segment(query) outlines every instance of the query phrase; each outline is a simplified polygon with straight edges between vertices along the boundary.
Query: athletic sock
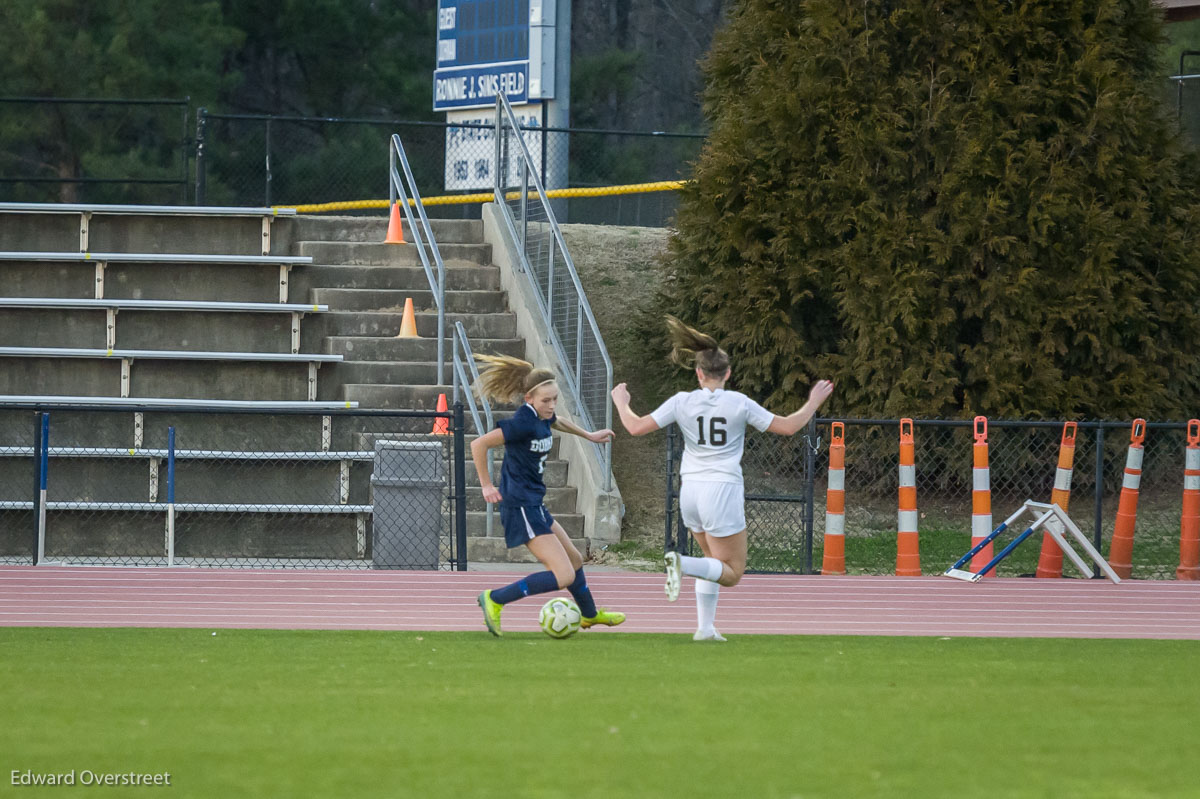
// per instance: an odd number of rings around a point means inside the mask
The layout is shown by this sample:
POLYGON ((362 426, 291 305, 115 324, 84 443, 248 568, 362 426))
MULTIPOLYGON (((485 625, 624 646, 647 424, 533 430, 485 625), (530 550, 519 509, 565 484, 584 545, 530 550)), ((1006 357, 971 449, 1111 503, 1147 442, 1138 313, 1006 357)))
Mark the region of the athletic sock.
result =
POLYGON ((695 582, 695 590, 697 609, 698 631, 707 633, 713 631, 715 622, 715 617, 719 596, 720 585, 715 582, 698 579, 695 582))
POLYGON ((687 556, 681 556, 681 570, 683 574, 697 578, 714 582, 718 581, 723 573, 724 565, 722 561, 709 557, 698 558, 687 556))
POLYGON ((492 601, 503 605, 525 597, 557 590, 559 585, 552 571, 543 571, 528 575, 524 578, 499 589, 492 589, 491 594, 492 601))
POLYGON ((568 588, 579 608, 583 617, 590 618, 596 616, 597 610, 590 589, 587 584, 582 567, 575 572, 575 581, 568 588))

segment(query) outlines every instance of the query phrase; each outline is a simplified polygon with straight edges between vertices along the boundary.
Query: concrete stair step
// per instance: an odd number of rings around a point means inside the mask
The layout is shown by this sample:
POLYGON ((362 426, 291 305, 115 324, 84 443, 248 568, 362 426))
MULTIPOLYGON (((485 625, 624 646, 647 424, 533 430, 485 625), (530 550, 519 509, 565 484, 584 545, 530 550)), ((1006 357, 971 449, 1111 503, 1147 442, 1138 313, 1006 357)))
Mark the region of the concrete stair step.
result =
MULTIPOLYGON (((381 208, 374 216, 349 216, 301 215, 285 220, 276 220, 277 235, 287 236, 294 241, 310 241, 376 243, 383 242, 386 237, 389 220, 389 211, 381 208)), ((464 243, 476 243, 483 240, 482 220, 430 219, 434 237, 439 244, 464 243)), ((406 238, 412 239, 406 228, 406 238)))
MULTIPOLYGON (((399 333, 403 318, 403 313, 361 311, 357 312, 344 311, 315 315, 309 321, 308 330, 316 330, 325 336, 371 336, 376 337, 395 336, 399 333)), ((516 339, 516 315, 510 312, 503 313, 473 314, 445 313, 445 330, 447 334, 453 330, 455 322, 461 321, 469 338, 473 339, 499 338, 516 339)), ((418 336, 424 338, 437 337, 437 314, 432 312, 417 312, 415 318, 418 336)))
POLYGON ((451 386, 382 384, 343 384, 341 400, 358 402, 360 408, 399 410, 436 410, 437 401, 440 394, 446 394, 448 403, 454 394, 451 386))
MULTIPOLYGON (((436 338, 410 338, 351 336, 333 336, 326 339, 326 353, 341 354, 349 361, 434 361, 437 355, 436 338)), ((514 338, 510 339, 471 339, 472 351, 482 354, 505 354, 523 358, 525 349, 523 339, 514 338)), ((448 364, 453 341, 448 337, 444 343, 444 352, 448 364)))
MULTIPOLYGON (((331 310, 344 311, 371 311, 402 312, 407 299, 412 299, 415 310, 436 311, 434 296, 430 290, 402 289, 369 289, 313 288, 309 294, 311 303, 328 305, 331 310)), ((462 291, 448 290, 445 295, 447 313, 496 313, 508 311, 506 292, 495 290, 474 290, 462 291)))
MULTIPOLYGON (((313 257, 315 263, 326 264, 418 266, 422 263, 415 244, 395 244, 348 242, 299 241, 296 246, 297 255, 313 257)), ((481 264, 491 264, 491 245, 483 244, 451 243, 443 244, 439 243, 439 250, 444 262, 459 261, 481 264)))
MULTIPOLYGON (((436 364, 431 362, 367 361, 346 361, 341 363, 325 364, 321 368, 318 380, 318 399, 341 399, 341 386, 348 384, 428 385, 436 383, 436 364)), ((444 371, 448 378, 450 373, 448 365, 444 371)))
MULTIPOLYGON (((524 563, 537 564, 537 560, 525 546, 508 549, 503 538, 469 535, 467 539, 467 558, 470 563, 524 563)), ((588 542, 582 537, 569 536, 575 546, 586 558, 588 553, 588 542)))
MULTIPOLYGON (((503 543, 504 537, 504 530, 500 520, 500 515, 498 509, 494 513, 492 535, 487 537, 486 526, 486 511, 467 511, 467 537, 475 536, 497 538, 503 543)), ((556 521, 560 523, 571 539, 583 538, 584 522, 584 515, 576 513, 568 513, 558 514, 551 511, 556 521)))
MULTIPOLYGON (((570 486, 562 486, 552 487, 548 486, 544 502, 549 511, 557 518, 562 514, 574 514, 577 510, 577 488, 570 486)), ((467 501, 468 511, 485 511, 487 505, 480 491, 473 491, 468 494, 467 501)))
MULTIPOLYGON (((291 287, 297 296, 316 288, 401 289, 428 289, 429 283, 423 268, 418 266, 379 266, 314 264, 294 268, 291 275, 291 287)), ((447 290, 499 290, 501 286, 499 267, 487 265, 469 264, 465 262, 448 262, 446 272, 447 290)), ((91 285, 84 285, 83 290, 89 289, 91 285)))

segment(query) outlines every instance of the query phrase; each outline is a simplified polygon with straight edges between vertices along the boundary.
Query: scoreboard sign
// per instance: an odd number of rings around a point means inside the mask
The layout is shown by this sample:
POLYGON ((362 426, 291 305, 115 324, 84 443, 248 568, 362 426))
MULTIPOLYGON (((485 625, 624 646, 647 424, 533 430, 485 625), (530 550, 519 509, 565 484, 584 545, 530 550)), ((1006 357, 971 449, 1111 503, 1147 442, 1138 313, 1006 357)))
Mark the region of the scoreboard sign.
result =
POLYGON ((493 106, 498 93, 503 92, 514 106, 554 96, 555 0, 439 0, 437 18, 437 64, 434 75, 433 111, 446 111, 493 106))

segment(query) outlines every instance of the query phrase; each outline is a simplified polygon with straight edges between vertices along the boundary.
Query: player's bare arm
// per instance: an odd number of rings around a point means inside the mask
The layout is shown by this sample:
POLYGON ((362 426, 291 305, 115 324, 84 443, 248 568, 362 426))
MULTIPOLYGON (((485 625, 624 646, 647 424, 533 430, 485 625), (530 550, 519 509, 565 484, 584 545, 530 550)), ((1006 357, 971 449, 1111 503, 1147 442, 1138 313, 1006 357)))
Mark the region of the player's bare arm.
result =
POLYGON ((480 482, 484 499, 489 503, 499 503, 502 498, 500 493, 495 487, 490 476, 487 463, 488 451, 495 447, 503 446, 504 442, 503 430, 496 428, 472 441, 471 446, 472 460, 475 466, 480 482))
POLYGON ((554 429, 564 433, 572 434, 590 441, 594 443, 604 443, 612 439, 614 435, 612 429, 604 429, 593 432, 592 433, 559 416, 551 426, 554 429))
POLYGON ((619 383, 611 392, 612 399, 623 427, 632 435, 637 436, 644 435, 659 429, 657 424, 651 416, 640 416, 633 412, 630 406, 631 397, 625 383, 619 383))
POLYGON ((824 402, 832 393, 834 386, 830 380, 819 380, 811 389, 808 401, 798 410, 787 416, 775 416, 767 431, 775 434, 787 436, 793 435, 805 426, 824 402))

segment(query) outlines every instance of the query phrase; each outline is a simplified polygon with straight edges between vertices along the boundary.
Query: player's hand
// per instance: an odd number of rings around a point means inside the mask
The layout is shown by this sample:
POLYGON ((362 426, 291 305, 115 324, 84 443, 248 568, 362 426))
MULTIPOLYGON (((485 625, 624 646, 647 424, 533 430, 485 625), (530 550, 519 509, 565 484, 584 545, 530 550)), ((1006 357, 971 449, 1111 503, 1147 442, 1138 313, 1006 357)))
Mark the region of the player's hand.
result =
POLYGON ((604 429, 587 434, 588 439, 594 443, 600 444, 608 442, 614 438, 614 432, 610 429, 604 429))
POLYGON ((819 404, 823 403, 832 393, 834 385, 830 380, 820 380, 811 388, 809 399, 819 404))
POLYGON ((502 497, 499 491, 493 486, 487 486, 482 488, 483 497, 487 503, 492 504, 501 502, 502 497))
POLYGON ((612 389, 611 395, 614 403, 620 406, 627 406, 631 400, 631 396, 624 382, 621 382, 612 389))

